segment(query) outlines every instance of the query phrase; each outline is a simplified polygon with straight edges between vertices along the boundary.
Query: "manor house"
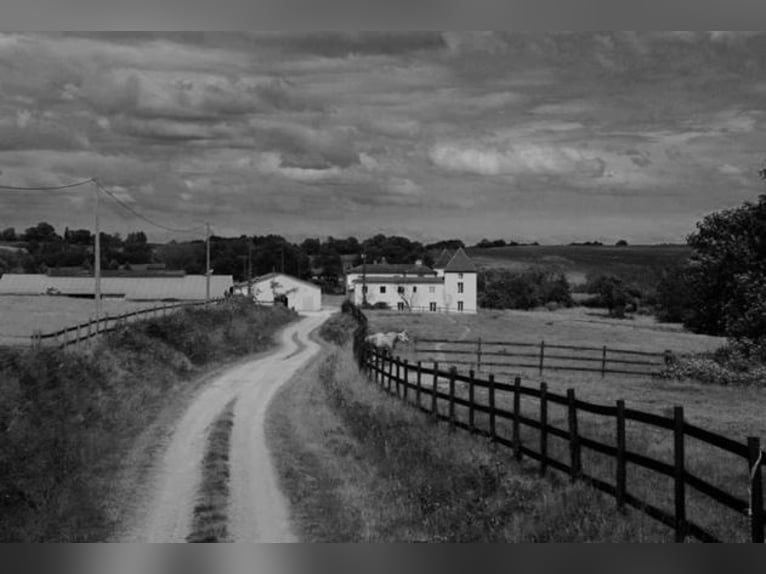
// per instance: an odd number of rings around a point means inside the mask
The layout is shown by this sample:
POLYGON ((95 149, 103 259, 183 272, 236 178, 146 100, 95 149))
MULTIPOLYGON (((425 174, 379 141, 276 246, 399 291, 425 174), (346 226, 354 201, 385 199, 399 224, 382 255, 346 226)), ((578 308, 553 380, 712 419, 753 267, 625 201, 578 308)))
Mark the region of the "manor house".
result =
POLYGON ((463 249, 452 252, 444 249, 435 262, 432 268, 424 265, 419 261, 414 264, 390 264, 385 262, 361 265, 348 270, 346 286, 348 298, 358 305, 362 305, 365 301, 369 305, 384 304, 389 308, 403 311, 461 313, 477 313, 477 269, 463 249))

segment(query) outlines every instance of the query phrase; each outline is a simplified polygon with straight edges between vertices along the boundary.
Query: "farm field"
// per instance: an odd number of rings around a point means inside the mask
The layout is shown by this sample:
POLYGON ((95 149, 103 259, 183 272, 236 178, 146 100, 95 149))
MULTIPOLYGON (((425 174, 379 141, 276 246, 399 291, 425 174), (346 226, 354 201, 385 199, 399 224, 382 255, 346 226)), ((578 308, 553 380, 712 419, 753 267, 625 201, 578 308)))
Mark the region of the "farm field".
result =
POLYGON ((513 246, 489 248, 471 248, 466 251, 477 266, 487 268, 504 268, 521 271, 533 265, 555 266, 565 272, 571 284, 584 284, 588 273, 612 273, 630 278, 640 276, 642 271, 658 272, 664 267, 681 261, 690 255, 691 249, 685 245, 639 245, 622 247, 610 246, 513 246))
MULTIPOLYGON (((485 339, 538 342, 590 346, 603 346, 661 353, 667 348, 677 353, 688 353, 712 351, 724 343, 726 339, 683 332, 678 325, 656 323, 649 317, 640 317, 632 321, 590 316, 592 309, 573 308, 554 311, 496 311, 482 310, 476 315, 414 314, 367 311, 371 332, 406 329, 410 336, 446 339, 485 339)), ((757 434, 766 440, 766 420, 763 416, 766 406, 766 389, 706 385, 692 381, 672 381, 646 376, 607 375, 603 379, 599 373, 556 371, 544 371, 542 378, 536 369, 518 369, 524 385, 538 385, 543 379, 552 392, 565 393, 567 388, 575 388, 578 398, 596 403, 613 405, 616 400, 624 398, 627 407, 665 415, 674 405, 684 406, 687 418, 695 424, 737 439, 757 434)), ((398 346, 396 353, 412 362, 418 360, 412 344, 398 346)), ((510 382, 514 375, 505 375, 497 381, 510 382)))
MULTIPOLYGON (((0 345, 29 345, 29 338, 37 329, 45 333, 86 321, 94 315, 94 301, 89 299, 49 296, 1 296, 0 301, 0 345)), ((113 299, 103 299, 102 304, 103 314, 115 315, 158 305, 158 302, 138 302, 113 299)))

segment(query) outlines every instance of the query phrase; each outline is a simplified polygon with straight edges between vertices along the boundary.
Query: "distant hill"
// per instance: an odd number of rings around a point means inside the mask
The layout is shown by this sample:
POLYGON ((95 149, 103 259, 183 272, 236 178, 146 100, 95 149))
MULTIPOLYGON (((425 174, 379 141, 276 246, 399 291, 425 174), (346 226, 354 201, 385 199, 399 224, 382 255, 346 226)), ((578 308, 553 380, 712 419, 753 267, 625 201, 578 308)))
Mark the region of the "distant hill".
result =
POLYGON ((566 273, 571 283, 584 283, 586 275, 593 273, 612 273, 633 281, 641 281, 643 275, 647 275, 645 280, 650 280, 665 267, 681 262, 691 254, 691 248, 686 245, 662 244, 664 245, 638 245, 618 246, 610 245, 512 246, 488 248, 469 248, 467 252, 479 267, 507 268, 521 270, 532 265, 545 265, 559 268, 566 273))

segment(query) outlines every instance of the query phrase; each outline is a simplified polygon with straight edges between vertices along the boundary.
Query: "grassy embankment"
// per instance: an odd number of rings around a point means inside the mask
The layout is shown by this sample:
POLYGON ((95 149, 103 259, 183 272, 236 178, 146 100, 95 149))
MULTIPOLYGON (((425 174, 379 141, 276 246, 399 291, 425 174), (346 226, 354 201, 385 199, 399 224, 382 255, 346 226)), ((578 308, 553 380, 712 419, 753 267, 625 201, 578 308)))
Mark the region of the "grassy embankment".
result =
MULTIPOLYGON (((280 477, 292 506, 296 532, 306 541, 643 541, 667 539, 667 531, 639 513, 620 514, 610 499, 582 485, 571 485, 568 479, 551 474, 547 480, 540 480, 535 469, 514 463, 510 453, 468 433, 454 432, 384 393, 358 373, 346 341, 343 347, 326 344, 324 353, 278 393, 269 414, 268 433, 280 477)), ((342 315, 330 320, 341 324, 322 330, 330 339, 340 344, 354 323, 342 315)))
POLYGON ((207 309, 187 309, 166 317, 131 324, 97 340, 87 351, 67 352, 52 349, 4 351, 0 363, 5 366, 0 374, 0 541, 95 541, 107 539, 120 522, 142 472, 147 471, 154 445, 165 430, 154 425, 174 413, 206 379, 202 376, 224 361, 270 347, 273 333, 296 316, 288 311, 233 302, 207 309), (137 442, 146 446, 136 452, 137 442))
MULTIPOLYGON (((414 335, 426 336, 438 333, 439 338, 455 339, 459 337, 501 340, 539 340, 567 344, 620 346, 637 350, 658 351, 667 348, 680 352, 707 351, 723 343, 723 339, 667 330, 664 325, 646 324, 633 325, 623 321, 590 321, 588 316, 566 312, 481 312, 478 316, 411 315, 368 312, 371 331, 406 329, 414 335)), ((766 405, 766 389, 755 387, 733 387, 705 384, 691 380, 669 380, 647 377, 608 376, 602 379, 598 373, 546 371, 542 377, 534 370, 519 373, 525 386, 537 386, 544 379, 550 391, 563 395, 570 388, 574 388, 579 399, 599 404, 614 405, 616 400, 624 399, 627 407, 672 417, 672 406, 684 406, 686 421, 742 442, 749 436, 766 437, 766 422, 762 416, 766 405)), ((747 466, 745 461, 689 438, 686 447, 688 469, 698 476, 747 501, 747 466)), ((747 518, 725 509, 688 487, 688 517, 726 540, 747 540, 747 518)), ((651 503, 673 512, 673 480, 629 465, 628 486, 630 492, 651 503)), ((673 437, 670 431, 652 429, 636 423, 628 423, 628 449, 673 464, 673 437)), ((617 444, 614 418, 580 414, 580 434, 607 444, 617 444)), ((583 451, 584 471, 614 484, 616 468, 611 458, 587 450, 583 451)), ((549 404, 549 421, 557 428, 568 429, 566 408, 549 404)), ((569 462, 567 442, 549 436, 549 452, 562 462, 569 462)), ((539 419, 539 402, 535 399, 523 399, 522 412, 532 418, 539 419)), ((539 443, 539 432, 522 426, 522 441, 533 446, 539 443)), ((500 393, 497 398, 498 407, 513 410, 512 394, 500 393)), ((411 350, 403 347, 397 351, 412 362, 419 358, 411 350)), ((499 423, 498 430, 504 436, 511 437, 511 424, 499 423)), ((477 389, 475 400, 487 404, 486 393, 477 389)), ((457 415, 464 420, 468 417, 464 407, 457 406, 457 415)), ((486 417, 477 414, 477 423, 486 428, 488 424, 486 417)), ((467 389, 458 384, 457 396, 467 397, 467 389)), ((439 358, 445 370, 449 364, 449 355, 439 358)), ((512 382, 512 376, 501 376, 499 382, 512 382)))

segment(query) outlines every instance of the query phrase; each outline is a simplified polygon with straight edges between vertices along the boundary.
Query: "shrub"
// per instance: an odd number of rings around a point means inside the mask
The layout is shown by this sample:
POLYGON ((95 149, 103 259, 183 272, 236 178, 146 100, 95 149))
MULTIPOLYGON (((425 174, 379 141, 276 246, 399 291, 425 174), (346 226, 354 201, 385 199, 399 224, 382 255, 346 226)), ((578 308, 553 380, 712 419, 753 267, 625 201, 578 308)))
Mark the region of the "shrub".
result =
POLYGON ((322 325, 319 332, 320 336, 327 341, 337 345, 342 346, 351 339, 357 326, 356 322, 351 315, 345 313, 341 313, 333 316, 324 323, 322 325))
POLYGON ((562 306, 572 306, 571 288, 563 273, 553 270, 540 267, 533 267, 521 273, 516 273, 506 269, 492 269, 480 272, 478 280, 479 298, 479 305, 486 308, 497 309, 530 309, 550 303, 555 303, 562 306))

